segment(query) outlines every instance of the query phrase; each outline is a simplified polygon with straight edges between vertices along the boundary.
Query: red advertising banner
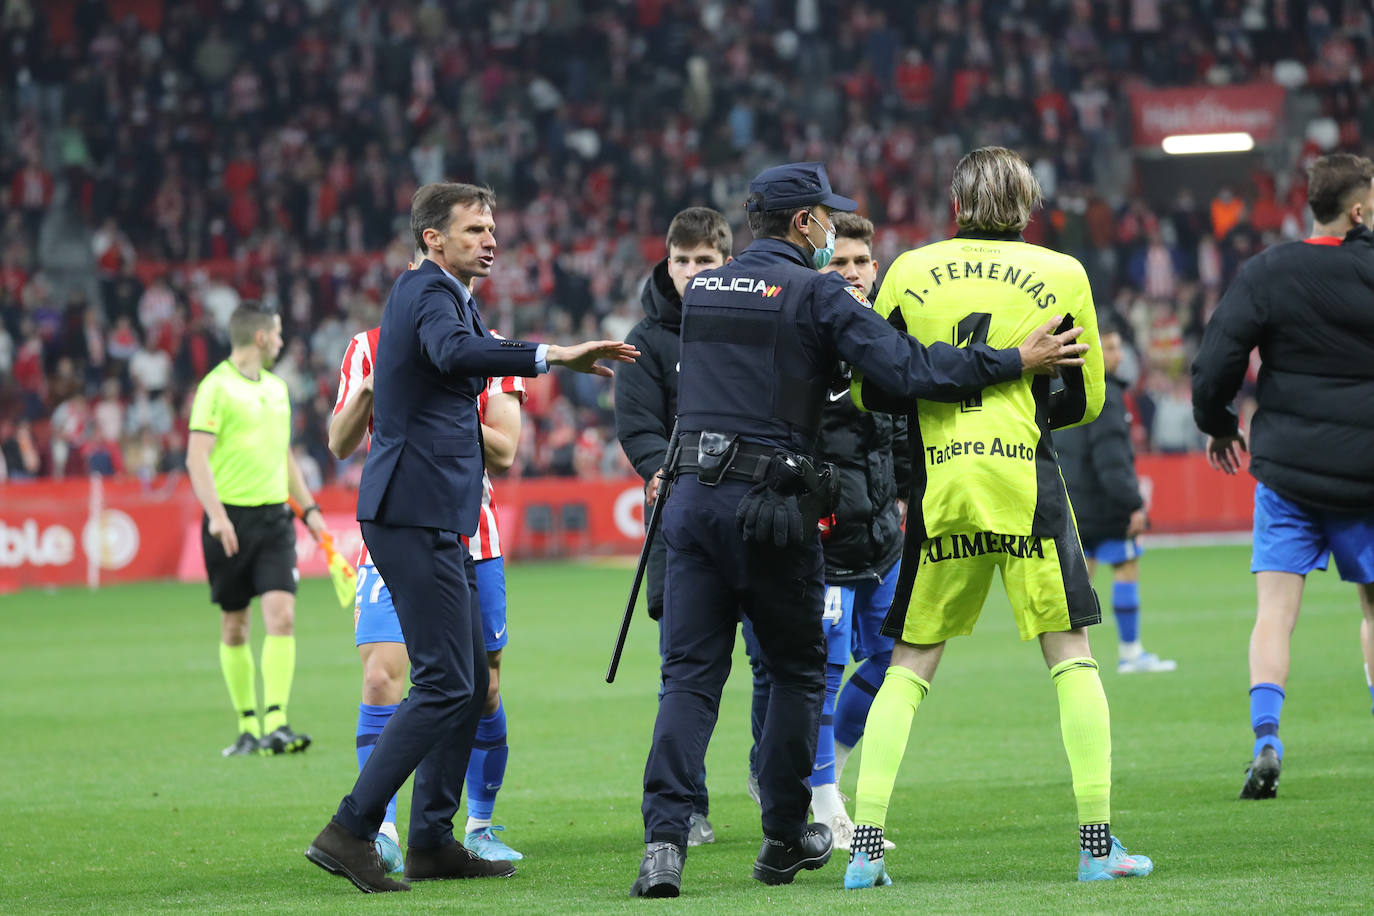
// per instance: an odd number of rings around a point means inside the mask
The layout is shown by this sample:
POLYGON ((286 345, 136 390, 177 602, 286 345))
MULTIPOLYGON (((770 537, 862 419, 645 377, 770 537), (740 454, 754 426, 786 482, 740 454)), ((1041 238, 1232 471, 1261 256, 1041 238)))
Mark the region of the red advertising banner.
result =
POLYGON ((1129 93, 1132 110, 1134 143, 1139 146, 1158 146, 1165 137, 1174 135, 1242 132, 1250 134, 1258 144, 1276 137, 1283 109, 1286 90, 1277 84, 1257 84, 1231 86, 1133 90, 1129 93))
MULTIPOLYGON (((0 593, 32 586, 76 585, 177 578, 187 582, 205 579, 200 544, 200 511, 184 475, 173 475, 149 485, 136 481, 106 479, 47 481, 0 485, 0 593)), ((637 478, 609 479, 547 478, 497 481, 496 492, 504 552, 513 559, 635 553, 641 545, 643 528, 642 485, 637 478)), ((1156 533, 1243 531, 1251 527, 1253 480, 1247 475, 1231 477, 1210 470, 1200 454, 1142 457, 1137 466, 1156 533)), ((316 495, 341 552, 353 561, 362 539, 353 516, 355 493, 343 487, 327 487, 316 495)), ((302 576, 324 576, 327 571, 321 552, 298 522, 298 563, 302 576)))

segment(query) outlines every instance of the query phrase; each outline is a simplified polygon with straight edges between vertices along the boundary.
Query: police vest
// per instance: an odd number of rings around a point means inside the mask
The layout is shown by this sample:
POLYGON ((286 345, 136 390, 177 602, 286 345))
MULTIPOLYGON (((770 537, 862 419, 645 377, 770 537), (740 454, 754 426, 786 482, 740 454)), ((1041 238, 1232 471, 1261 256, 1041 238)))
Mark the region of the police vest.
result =
POLYGON ((781 252, 794 246, 770 239, 757 242, 737 259, 720 268, 693 276, 684 295, 678 409, 680 432, 710 430, 738 434, 741 438, 812 454, 831 367, 818 366, 802 340, 798 312, 811 295, 819 275, 781 252))

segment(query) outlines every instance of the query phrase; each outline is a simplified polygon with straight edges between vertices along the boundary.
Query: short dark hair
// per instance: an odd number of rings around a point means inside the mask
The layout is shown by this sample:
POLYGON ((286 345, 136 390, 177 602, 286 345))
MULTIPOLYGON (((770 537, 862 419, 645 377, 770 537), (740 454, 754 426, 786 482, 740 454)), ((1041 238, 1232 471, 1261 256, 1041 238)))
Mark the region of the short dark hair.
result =
POLYGON ((452 210, 455 205, 473 206, 493 210, 495 206, 494 192, 487 187, 455 182, 437 182, 422 186, 414 194, 411 205, 411 226, 416 244, 422 254, 428 254, 428 248, 423 238, 423 232, 428 229, 434 229, 442 233, 446 231, 452 216, 452 210))
MULTIPOLYGON (((754 238, 786 238, 792 218, 799 210, 807 210, 809 207, 792 207, 778 210, 749 210, 747 216, 749 228, 754 238)), ((765 198, 761 192, 752 192, 749 199, 762 204, 765 198)))
POLYGON ((852 212, 839 211, 831 214, 837 238, 844 238, 858 240, 865 244, 871 251, 873 247, 875 228, 872 222, 864 217, 852 212))
POLYGON ((1347 153, 1335 153, 1318 158, 1308 170, 1308 202, 1317 223, 1328 223, 1339 217, 1353 202, 1352 197, 1358 193, 1367 192, 1374 177, 1374 162, 1367 158, 1347 153))
POLYGON ((254 343, 256 333, 261 330, 269 330, 278 313, 258 301, 249 299, 241 302, 231 314, 229 321, 229 333, 231 346, 237 347, 250 345, 254 343))
POLYGON ((666 235, 666 246, 670 250, 675 246, 684 249, 693 248, 703 244, 708 244, 715 248, 727 259, 732 256, 733 236, 727 220, 719 211, 705 207, 692 207, 683 210, 676 215, 671 222, 666 235))

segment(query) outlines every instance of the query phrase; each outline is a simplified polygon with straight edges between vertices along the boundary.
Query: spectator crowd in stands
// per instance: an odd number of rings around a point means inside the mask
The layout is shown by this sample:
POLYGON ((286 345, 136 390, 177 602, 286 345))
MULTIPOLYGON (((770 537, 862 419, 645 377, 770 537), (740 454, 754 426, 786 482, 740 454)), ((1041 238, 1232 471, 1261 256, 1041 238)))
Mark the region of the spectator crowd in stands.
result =
MULTIPOLYGON (((1312 156, 1374 136, 1374 17, 1363 0, 940 0, 748 0, 511 0, 188 0, 5 0, 0 12, 0 474, 9 479, 92 472, 149 475, 182 467, 189 400, 197 381, 226 351, 227 316, 243 297, 264 300, 280 310, 288 343, 276 367, 292 390, 299 455, 321 478, 356 478, 357 462, 338 466, 323 447, 339 361, 351 333, 375 325, 392 280, 413 256, 406 214, 417 186, 447 177, 492 185, 498 194, 498 267, 477 291, 494 326, 533 339, 623 335, 638 318, 638 292, 673 213, 693 204, 725 211, 744 245, 743 203, 751 175, 780 160, 825 159, 834 184, 879 225, 878 259, 952 232, 946 185, 954 160, 974 145, 1011 145, 1031 161, 1047 199, 1026 238, 1078 256, 1089 272, 1100 312, 1114 312, 1134 347, 1134 412, 1142 448, 1194 449, 1186 370, 1202 326, 1240 262, 1264 246, 1305 232, 1303 166, 1312 156), (1282 82, 1309 127, 1269 165, 1253 156, 1228 188, 1160 194, 1131 176, 1129 87, 1282 82)), ((598 379, 557 375, 532 382, 518 473, 581 475, 628 471, 611 432, 611 386, 598 379)))

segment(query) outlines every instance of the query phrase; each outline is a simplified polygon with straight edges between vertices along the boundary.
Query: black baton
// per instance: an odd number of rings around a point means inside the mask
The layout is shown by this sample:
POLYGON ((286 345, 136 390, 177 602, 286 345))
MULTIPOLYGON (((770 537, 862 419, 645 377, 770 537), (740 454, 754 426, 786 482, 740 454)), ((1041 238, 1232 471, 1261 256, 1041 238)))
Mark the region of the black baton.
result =
MULTIPOLYGON (((608 684, 614 682, 646 570, 652 543, 660 523, 662 509, 672 485, 672 476, 664 476, 660 484, 657 496, 651 511, 645 538, 613 652, 605 679, 608 684)), ((678 452, 678 426, 675 420, 663 469, 658 473, 670 475, 678 452)))

